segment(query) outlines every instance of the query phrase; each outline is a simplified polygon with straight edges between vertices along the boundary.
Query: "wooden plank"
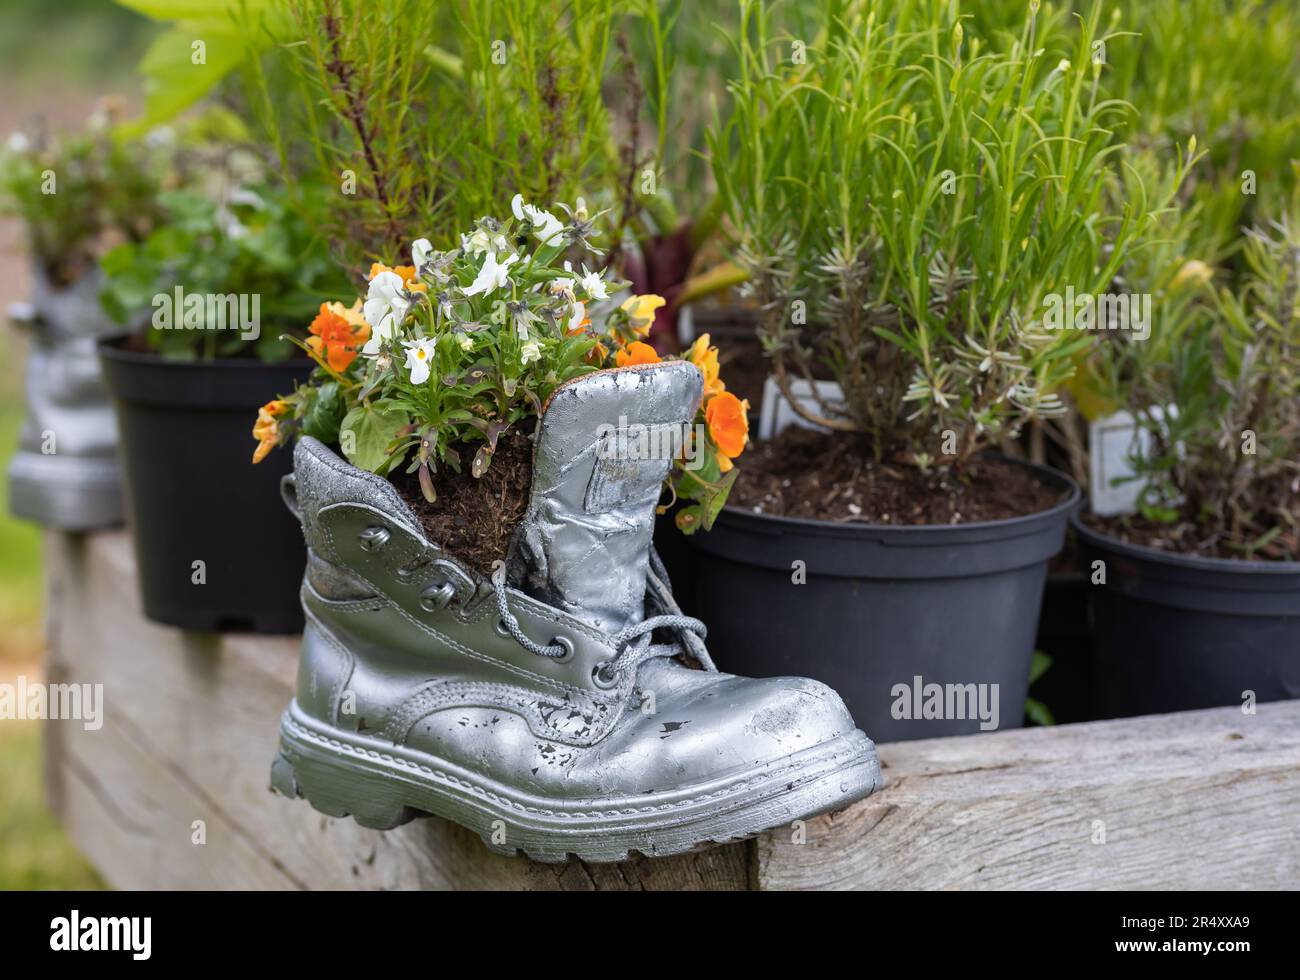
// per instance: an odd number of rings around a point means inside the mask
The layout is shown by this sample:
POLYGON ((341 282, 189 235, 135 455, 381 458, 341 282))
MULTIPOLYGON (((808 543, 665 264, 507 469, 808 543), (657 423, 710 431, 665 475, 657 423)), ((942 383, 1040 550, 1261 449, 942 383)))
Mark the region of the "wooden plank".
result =
POLYGON ((48 796, 73 838, 113 886, 138 889, 311 888, 475 888, 622 889, 743 888, 749 884, 750 844, 739 844, 678 858, 628 861, 618 865, 545 865, 490 853, 476 835, 440 819, 419 820, 386 834, 320 815, 302 801, 288 801, 269 792, 267 771, 276 747, 279 716, 292 694, 297 658, 297 639, 189 634, 143 620, 134 590, 134 566, 128 539, 120 533, 86 537, 48 536, 50 643, 48 677, 65 683, 104 683, 105 722, 101 731, 87 732, 79 722, 50 722, 48 796), (194 821, 202 821, 207 843, 193 844, 194 821))
POLYGON ((743 843, 678 858, 630 861, 619 865, 547 865, 491 854, 476 836, 443 820, 421 820, 389 833, 372 832, 271 794, 266 783, 281 711, 292 695, 298 644, 291 638, 195 635, 150 624, 139 614, 130 544, 122 534, 48 537, 50 680, 105 684, 106 724, 96 733, 71 722, 49 723, 48 784, 51 803, 80 846, 112 884, 128 888, 524 888, 532 889, 829 888, 1300 888, 1300 702, 1265 705, 1249 716, 1234 708, 881 746, 887 788, 852 808, 743 843), (193 821, 204 820, 206 844, 192 844, 193 821))
POLYGON ((887 788, 851 809, 810 822, 804 845, 793 841, 790 833, 772 833, 757 843, 758 882, 770 889, 1294 889, 1300 886, 1300 701, 1261 705, 1253 716, 1233 707, 1149 717, 892 744, 880 748, 887 788))

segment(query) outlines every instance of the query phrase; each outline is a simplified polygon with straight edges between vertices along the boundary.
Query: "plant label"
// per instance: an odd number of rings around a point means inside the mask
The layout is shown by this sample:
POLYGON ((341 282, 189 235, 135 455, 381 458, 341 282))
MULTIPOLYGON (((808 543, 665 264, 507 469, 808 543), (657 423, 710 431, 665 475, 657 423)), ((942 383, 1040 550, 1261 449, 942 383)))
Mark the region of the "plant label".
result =
MULTIPOLYGON (((774 377, 769 375, 764 384, 758 434, 760 439, 770 439, 791 425, 820 430, 825 428, 808 421, 798 414, 781 392, 774 377)), ((824 413, 807 379, 791 379, 791 392, 798 403, 816 414, 824 413)), ((819 379, 816 383, 816 393, 827 405, 842 402, 843 398, 839 385, 833 381, 819 379)))
MULTIPOLYGON (((1089 474, 1091 511, 1100 516, 1134 512, 1146 481, 1137 477, 1132 459, 1147 452, 1150 444, 1150 433, 1139 426, 1131 413, 1122 410, 1089 422, 1089 474)), ((1174 415, 1175 410, 1171 408, 1153 410, 1157 420, 1174 415)))

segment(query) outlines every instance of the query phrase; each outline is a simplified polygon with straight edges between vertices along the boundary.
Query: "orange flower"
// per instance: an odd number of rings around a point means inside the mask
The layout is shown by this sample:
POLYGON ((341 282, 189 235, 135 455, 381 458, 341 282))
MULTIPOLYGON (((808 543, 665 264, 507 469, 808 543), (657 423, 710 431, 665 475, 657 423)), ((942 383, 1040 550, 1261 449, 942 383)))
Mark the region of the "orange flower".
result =
POLYGON ((635 341, 616 353, 616 364, 620 367, 658 363, 662 360, 652 346, 641 341, 635 341))
POLYGON ((709 433, 721 453, 720 464, 723 473, 731 469, 731 459, 741 454, 747 441, 749 425, 747 416, 748 404, 729 392, 722 392, 710 399, 705 408, 705 419, 709 433))
POLYGON ((276 399, 267 403, 259 409, 257 420, 252 431, 253 437, 259 441, 252 458, 254 464, 261 462, 280 441, 280 436, 277 417, 287 408, 285 400, 276 399))
POLYGON ((392 272, 400 277, 408 291, 419 292, 427 292, 427 286, 417 279, 415 266, 407 266, 389 267, 382 263, 374 262, 366 279, 370 280, 382 272, 392 272))
POLYGON ((361 347, 370 339, 370 328, 361 312, 361 301, 357 300, 351 308, 346 308, 340 303, 322 303, 319 312, 309 328, 313 336, 307 339, 306 344, 316 354, 318 361, 323 356, 330 369, 337 373, 344 371, 356 357, 361 347))
POLYGON ((718 349, 709 345, 711 337, 707 332, 699 336, 686 354, 686 359, 696 366, 702 373, 704 380, 703 398, 706 402, 714 396, 723 392, 726 386, 720 379, 718 349))

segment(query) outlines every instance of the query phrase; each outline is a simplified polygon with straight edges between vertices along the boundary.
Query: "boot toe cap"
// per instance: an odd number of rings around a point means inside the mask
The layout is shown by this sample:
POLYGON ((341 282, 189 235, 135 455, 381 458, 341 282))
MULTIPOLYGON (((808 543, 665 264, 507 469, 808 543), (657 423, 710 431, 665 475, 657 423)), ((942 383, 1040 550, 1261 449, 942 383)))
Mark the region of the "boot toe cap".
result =
POLYGON ((654 713, 645 716, 612 737, 602 754, 611 771, 624 773, 637 782, 640 792, 658 792, 698 784, 777 763, 790 756, 852 733, 856 727, 841 698, 825 684, 802 678, 752 679, 722 675, 714 682, 688 694, 659 702, 654 713))

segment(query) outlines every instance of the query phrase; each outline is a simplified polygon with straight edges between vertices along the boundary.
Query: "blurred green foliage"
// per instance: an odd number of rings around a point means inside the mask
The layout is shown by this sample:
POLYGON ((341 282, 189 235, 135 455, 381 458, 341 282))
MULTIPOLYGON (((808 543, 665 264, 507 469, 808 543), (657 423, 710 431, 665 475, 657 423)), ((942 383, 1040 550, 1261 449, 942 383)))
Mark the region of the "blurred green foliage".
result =
POLYGON ((101 90, 131 83, 136 66, 158 28, 140 15, 102 0, 4 0, 0 38, 0 65, 4 66, 5 88, 17 96, 54 83, 65 89, 93 87, 101 90))
MULTIPOLYGON (((6 664, 15 662, 28 663, 34 660, 38 651, 41 602, 41 544, 39 530, 32 524, 13 519, 6 505, 0 512, 0 674, 6 664)), ((22 418, 21 385, 17 371, 5 371, 0 374, 0 459, 7 461, 16 447, 22 418)), ((7 502, 7 467, 0 470, 0 491, 7 502)), ((5 344, 11 351, 15 345, 5 344)))
POLYGON ((42 791, 43 761, 40 722, 7 721, 0 725, 0 785, 5 787, 4 805, 0 807, 0 890, 101 890, 105 885, 89 863, 68 841, 64 833, 44 803, 42 791))
POLYGON ((163 192, 159 200, 169 219, 143 242, 122 244, 102 257, 105 285, 101 295, 106 309, 121 324, 133 323, 142 313, 151 318, 154 296, 171 296, 178 285, 188 294, 257 296, 260 336, 250 341, 237 330, 212 328, 202 310, 193 326, 187 313, 181 329, 181 311, 172 311, 177 322, 166 329, 148 329, 148 343, 167 357, 176 358, 238 356, 250 342, 262 360, 280 360, 293 352, 284 334, 303 336, 322 300, 343 297, 354 291, 319 231, 325 206, 323 191, 303 184, 291 191, 266 183, 238 183, 215 195, 187 189, 163 192))

